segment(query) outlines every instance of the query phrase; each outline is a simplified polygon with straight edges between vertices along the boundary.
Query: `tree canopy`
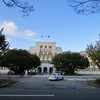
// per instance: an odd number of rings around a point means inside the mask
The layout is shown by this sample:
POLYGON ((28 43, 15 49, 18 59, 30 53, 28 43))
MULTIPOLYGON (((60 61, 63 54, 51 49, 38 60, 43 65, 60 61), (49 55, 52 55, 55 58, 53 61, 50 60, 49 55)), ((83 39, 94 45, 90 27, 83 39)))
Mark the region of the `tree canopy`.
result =
POLYGON ((96 65, 100 68, 100 41, 97 41, 95 45, 92 44, 88 45, 87 44, 86 52, 87 52, 89 56, 96 65))
POLYGON ((53 58, 52 62, 57 69, 58 70, 64 72, 66 72, 66 74, 74 74, 75 69, 81 68, 85 68, 89 66, 89 62, 87 58, 80 55, 79 53, 65 52, 66 53, 58 54, 53 58))
POLYGON ((35 55, 31 55, 28 51, 19 49, 20 50, 14 49, 12 50, 10 50, 3 55, 2 58, 1 62, 1 66, 4 66, 9 68, 17 74, 22 74, 22 72, 25 72, 23 71, 27 69, 28 70, 34 67, 35 68, 39 66, 40 64, 41 63, 39 58, 35 55))
POLYGON ((21 2, 21 0, 20 1, 18 0, 2 0, 2 1, 7 7, 12 8, 16 7, 20 9, 23 14, 23 16, 28 16, 32 11, 33 13, 34 8, 33 5, 28 5, 30 4, 26 1, 27 2, 21 2))
POLYGON ((69 6, 73 8, 77 14, 86 14, 87 15, 92 13, 92 14, 96 13, 100 13, 100 0, 68 0, 68 2, 69 6))
POLYGON ((6 39, 6 37, 3 33, 2 35, 3 29, 3 27, 0 31, 0 58, 2 54, 3 55, 9 48, 9 44, 6 39))

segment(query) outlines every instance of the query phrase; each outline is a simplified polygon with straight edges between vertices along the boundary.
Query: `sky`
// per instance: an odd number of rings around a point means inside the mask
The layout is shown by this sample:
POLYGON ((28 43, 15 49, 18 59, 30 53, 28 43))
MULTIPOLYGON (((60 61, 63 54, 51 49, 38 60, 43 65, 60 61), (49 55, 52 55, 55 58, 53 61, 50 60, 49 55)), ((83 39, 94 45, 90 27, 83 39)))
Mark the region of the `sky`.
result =
MULTIPOLYGON (((63 51, 69 51, 76 52, 85 51, 87 47, 87 45, 92 44, 90 43, 94 44, 99 40, 100 28, 100 21, 99 23, 100 18, 100 14, 81 15, 77 15, 74 10, 70 7, 68 6, 67 1, 68 0, 28 0, 29 4, 33 5, 35 9, 29 16, 25 17, 23 17, 23 15, 19 9, 17 8, 10 8, 6 7, 4 3, 1 0, 0 5, 0 29, 4 28, 3 34, 5 34, 8 42, 9 42, 10 46, 11 49, 15 48, 20 49, 24 49, 29 50, 29 47, 32 46, 36 46, 36 41, 56 42, 56 47, 61 47, 63 51), (43 36, 42 38, 40 37, 43 36)), ((19 0, 22 1, 27 1, 25 0, 19 0)))

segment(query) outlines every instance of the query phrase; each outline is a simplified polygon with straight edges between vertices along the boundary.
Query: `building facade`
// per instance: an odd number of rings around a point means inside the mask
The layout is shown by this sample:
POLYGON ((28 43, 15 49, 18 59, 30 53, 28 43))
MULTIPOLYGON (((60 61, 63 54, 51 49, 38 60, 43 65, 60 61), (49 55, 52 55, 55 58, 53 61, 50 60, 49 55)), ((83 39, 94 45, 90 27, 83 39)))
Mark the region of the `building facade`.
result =
POLYGON ((38 41, 40 42, 36 42, 36 46, 30 46, 29 51, 31 54, 35 54, 39 57, 41 61, 41 65, 39 66, 38 67, 36 70, 37 73, 51 73, 56 71, 56 69, 55 69, 53 64, 51 64, 52 58, 57 54, 62 53, 62 48, 60 47, 56 47, 56 42, 44 42, 38 41))
POLYGON ((7 74, 9 71, 10 70, 6 67, 0 67, 0 74, 7 74))

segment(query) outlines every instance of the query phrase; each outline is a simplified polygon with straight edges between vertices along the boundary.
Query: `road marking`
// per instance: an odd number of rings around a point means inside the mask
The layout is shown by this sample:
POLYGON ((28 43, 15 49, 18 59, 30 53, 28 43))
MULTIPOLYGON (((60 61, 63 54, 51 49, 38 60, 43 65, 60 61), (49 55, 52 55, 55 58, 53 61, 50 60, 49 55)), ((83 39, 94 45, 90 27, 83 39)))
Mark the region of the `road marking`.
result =
POLYGON ((38 97, 52 97, 56 95, 53 94, 51 95, 0 95, 0 97, 4 97, 2 96, 9 97, 33 97, 31 96, 38 97))

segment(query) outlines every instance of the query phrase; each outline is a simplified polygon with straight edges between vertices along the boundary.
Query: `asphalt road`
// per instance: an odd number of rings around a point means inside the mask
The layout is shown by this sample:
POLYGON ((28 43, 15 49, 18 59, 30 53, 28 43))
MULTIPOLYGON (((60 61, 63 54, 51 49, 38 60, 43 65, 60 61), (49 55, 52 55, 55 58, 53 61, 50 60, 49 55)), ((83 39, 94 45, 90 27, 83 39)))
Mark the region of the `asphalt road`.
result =
MULTIPOLYGON (((94 87, 88 84, 87 85, 87 80, 90 78, 86 77, 88 78, 73 78, 75 77, 71 78, 65 78, 65 80, 59 81, 50 81, 46 78, 48 77, 32 77, 28 78, 12 78, 17 81, 18 81, 17 83, 10 85, 6 87, 0 89, 0 100, 22 100, 20 99, 27 100, 100 100, 100 88, 94 87)), ((93 79, 92 77, 91 79, 93 79)))

